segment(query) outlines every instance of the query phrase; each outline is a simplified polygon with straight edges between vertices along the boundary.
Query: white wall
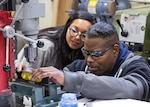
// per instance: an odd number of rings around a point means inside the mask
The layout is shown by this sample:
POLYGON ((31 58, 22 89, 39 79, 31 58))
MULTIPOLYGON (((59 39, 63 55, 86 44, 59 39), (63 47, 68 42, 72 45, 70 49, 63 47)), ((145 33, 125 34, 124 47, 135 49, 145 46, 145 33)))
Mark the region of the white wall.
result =
POLYGON ((55 9, 56 11, 57 5, 57 0, 39 0, 39 2, 44 3, 45 3, 45 17, 40 18, 40 29, 49 27, 54 25, 53 18, 54 20, 54 16, 56 15, 55 9))

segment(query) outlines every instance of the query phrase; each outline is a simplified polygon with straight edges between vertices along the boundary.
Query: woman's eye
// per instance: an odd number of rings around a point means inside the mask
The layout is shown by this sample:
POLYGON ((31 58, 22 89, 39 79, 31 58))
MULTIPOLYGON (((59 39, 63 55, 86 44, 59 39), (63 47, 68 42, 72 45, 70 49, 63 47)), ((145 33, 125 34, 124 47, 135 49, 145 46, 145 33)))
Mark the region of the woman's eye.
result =
POLYGON ((78 30, 72 29, 72 30, 75 34, 77 31, 78 30))
POLYGON ((86 33, 83 33, 82 36, 85 37, 86 37, 86 33))

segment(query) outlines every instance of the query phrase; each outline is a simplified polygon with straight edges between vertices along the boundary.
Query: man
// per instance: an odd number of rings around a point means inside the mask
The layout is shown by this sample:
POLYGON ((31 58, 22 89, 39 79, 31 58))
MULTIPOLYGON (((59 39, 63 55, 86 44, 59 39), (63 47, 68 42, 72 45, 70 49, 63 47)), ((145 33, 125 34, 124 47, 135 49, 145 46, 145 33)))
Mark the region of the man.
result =
POLYGON ((34 71, 32 81, 36 80, 37 78, 41 78, 50 77, 50 80, 63 86, 62 89, 68 92, 80 93, 84 97, 96 99, 126 99, 126 98, 142 100, 149 101, 150 95, 150 68, 148 63, 143 58, 139 56, 135 56, 131 51, 129 51, 125 44, 121 42, 119 42, 119 38, 115 28, 111 25, 104 22, 100 22, 95 24, 88 30, 87 35, 84 39, 84 47, 82 48, 82 52, 85 57, 85 60, 77 60, 64 68, 63 72, 51 66, 51 67, 40 68, 34 71))

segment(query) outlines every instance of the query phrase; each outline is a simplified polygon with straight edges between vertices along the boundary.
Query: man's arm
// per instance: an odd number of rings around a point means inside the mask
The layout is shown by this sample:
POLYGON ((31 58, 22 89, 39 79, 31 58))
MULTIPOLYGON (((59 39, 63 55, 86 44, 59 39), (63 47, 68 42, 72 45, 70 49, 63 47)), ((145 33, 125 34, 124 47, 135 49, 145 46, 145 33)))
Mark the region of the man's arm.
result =
POLYGON ((72 92, 79 93, 84 97, 96 99, 103 99, 101 100, 108 99, 138 99, 148 101, 150 97, 149 86, 150 88, 150 69, 149 65, 145 62, 141 60, 137 60, 130 63, 124 70, 123 68, 122 74, 120 78, 116 78, 112 76, 97 76, 91 73, 87 74, 86 73, 82 71, 72 72, 66 71, 64 70, 63 72, 51 66, 52 67, 48 67, 40 68, 38 69, 33 72, 32 79, 33 81, 37 79, 38 78, 42 79, 40 78, 51 77, 49 78, 53 81, 51 82, 57 83, 63 86, 63 90, 68 92, 72 92))
POLYGON ((97 76, 93 74, 86 74, 83 72, 78 72, 74 73, 72 72, 68 72, 64 71, 64 77, 65 77, 63 90, 67 90, 65 91, 80 93, 85 97, 97 99, 113 99, 128 98, 135 99, 146 100, 147 101, 149 97, 150 76, 150 69, 148 65, 144 62, 138 60, 133 64, 129 64, 129 66, 122 71, 127 73, 121 76, 123 77, 117 78, 109 76, 97 76))

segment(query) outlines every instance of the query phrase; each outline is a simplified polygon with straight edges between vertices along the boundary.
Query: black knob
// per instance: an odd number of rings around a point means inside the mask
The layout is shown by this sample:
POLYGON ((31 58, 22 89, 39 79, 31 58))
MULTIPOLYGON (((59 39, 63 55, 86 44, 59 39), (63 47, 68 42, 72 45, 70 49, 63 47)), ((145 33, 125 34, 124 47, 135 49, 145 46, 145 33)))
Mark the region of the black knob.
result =
POLYGON ((122 29, 121 34, 123 37, 127 37, 128 35, 128 31, 127 30, 123 30, 122 29))
POLYGON ((37 42, 37 47, 42 48, 44 46, 44 42, 40 41, 37 42))
POLYGON ((5 72, 9 72, 11 70, 11 66, 9 64, 5 64, 3 67, 3 69, 5 72))
POLYGON ((28 0, 22 0, 23 3, 28 3, 30 1, 28 0))

